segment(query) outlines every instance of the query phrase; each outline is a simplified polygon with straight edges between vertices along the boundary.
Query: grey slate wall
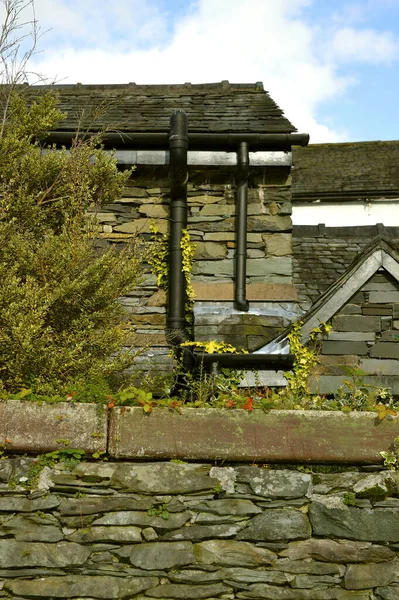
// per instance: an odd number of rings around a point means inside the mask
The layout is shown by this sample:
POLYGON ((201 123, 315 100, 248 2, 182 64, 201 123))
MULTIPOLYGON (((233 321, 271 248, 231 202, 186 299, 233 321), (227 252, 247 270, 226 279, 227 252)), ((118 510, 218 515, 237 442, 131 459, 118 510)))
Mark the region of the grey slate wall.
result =
POLYGON ((321 294, 345 272, 353 261, 375 237, 382 234, 396 244, 399 243, 399 227, 386 227, 379 225, 356 227, 328 227, 324 225, 312 226, 301 226, 295 225, 293 229, 293 277, 301 306, 305 311, 316 301, 321 294))
POLYGON ((323 345, 320 362, 312 388, 313 392, 327 393, 335 390, 346 379, 351 379, 350 374, 351 370, 360 368, 364 373, 364 383, 379 387, 389 387, 395 395, 399 395, 399 283, 384 270, 375 274, 349 301, 332 320, 332 331, 323 345))
POLYGON ((214 467, 208 464, 144 463, 82 463, 70 469, 60 465, 42 472, 37 489, 28 490, 23 487, 33 462, 33 458, 17 457, 0 462, 0 597, 23 600, 64 598, 119 599, 143 600, 152 598, 185 599, 345 600, 396 600, 399 596, 398 558, 399 542, 399 503, 396 473, 354 467, 342 469, 308 468, 308 472, 269 465, 214 467))

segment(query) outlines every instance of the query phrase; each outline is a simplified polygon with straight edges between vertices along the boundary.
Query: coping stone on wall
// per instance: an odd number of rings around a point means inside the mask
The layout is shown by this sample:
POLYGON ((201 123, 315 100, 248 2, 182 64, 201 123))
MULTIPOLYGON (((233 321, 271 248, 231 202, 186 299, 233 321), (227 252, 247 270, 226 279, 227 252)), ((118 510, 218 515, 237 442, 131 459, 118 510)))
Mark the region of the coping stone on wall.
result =
POLYGON ((155 409, 149 416, 140 408, 124 407, 112 409, 110 419, 109 444, 109 454, 116 459, 133 458, 152 459, 173 458, 199 460, 227 459, 233 461, 251 461, 256 460, 279 461, 353 463, 372 462, 381 462, 380 450, 389 450, 399 431, 399 420, 377 422, 376 414, 368 412, 353 412, 349 414, 318 411, 271 411, 267 414, 260 410, 253 411, 217 409, 197 409, 183 408, 181 413, 164 409, 155 409), (357 444, 353 443, 353 439, 362 440, 357 444))
POLYGON ((107 445, 107 409, 94 404, 74 403, 63 402, 54 404, 45 403, 41 404, 27 401, 9 400, 0 404, 0 443, 5 445, 8 451, 23 452, 46 452, 71 448, 82 449, 86 453, 105 452, 107 445))

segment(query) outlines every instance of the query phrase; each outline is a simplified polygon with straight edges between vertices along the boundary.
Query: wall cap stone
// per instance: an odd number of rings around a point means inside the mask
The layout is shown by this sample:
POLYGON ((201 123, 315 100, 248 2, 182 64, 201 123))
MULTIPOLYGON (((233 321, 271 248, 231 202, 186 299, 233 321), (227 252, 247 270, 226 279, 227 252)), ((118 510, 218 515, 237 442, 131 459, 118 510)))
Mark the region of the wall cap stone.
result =
POLYGON ((71 448, 83 449, 86 453, 105 452, 107 444, 107 409, 94 404, 61 402, 53 404, 14 400, 9 400, 0 403, 0 444, 4 444, 8 452, 19 452, 40 453, 71 448))
POLYGON ((164 408, 155 408, 151 414, 145 414, 140 407, 113 408, 110 417, 109 443, 108 450, 111 456, 118 459, 136 458, 168 459, 173 458, 199 460, 225 459, 232 461, 243 461, 352 463, 382 462, 380 451, 390 449, 395 438, 399 433, 399 419, 379 421, 375 412, 354 412, 350 413, 313 411, 271 411, 266 413, 261 410, 248 411, 207 408, 182 408, 182 414, 164 408))

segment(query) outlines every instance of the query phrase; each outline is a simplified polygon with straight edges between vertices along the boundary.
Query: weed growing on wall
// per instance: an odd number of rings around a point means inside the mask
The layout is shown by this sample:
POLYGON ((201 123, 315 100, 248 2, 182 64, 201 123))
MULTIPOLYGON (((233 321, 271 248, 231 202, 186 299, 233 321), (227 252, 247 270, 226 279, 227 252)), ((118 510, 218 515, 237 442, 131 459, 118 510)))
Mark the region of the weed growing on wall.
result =
POLYGON ((292 371, 286 374, 288 382, 287 393, 291 395, 296 401, 300 402, 309 397, 309 379, 314 369, 318 362, 321 347, 324 336, 328 334, 331 329, 330 324, 322 323, 317 327, 312 329, 309 335, 309 338, 306 344, 302 342, 302 322, 297 322, 292 325, 291 332, 287 335, 290 343, 290 351, 294 356, 294 363, 292 371))

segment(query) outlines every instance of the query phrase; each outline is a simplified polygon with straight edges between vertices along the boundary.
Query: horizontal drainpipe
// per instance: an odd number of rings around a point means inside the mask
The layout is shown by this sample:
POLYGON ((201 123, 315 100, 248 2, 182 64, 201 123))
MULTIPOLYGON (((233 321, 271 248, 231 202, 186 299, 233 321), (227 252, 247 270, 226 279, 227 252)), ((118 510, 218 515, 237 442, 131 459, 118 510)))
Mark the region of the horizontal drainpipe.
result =
POLYGON ((292 354, 241 354, 219 353, 210 354, 197 352, 195 355, 196 364, 207 366, 216 365, 222 368, 226 367, 243 369, 262 368, 271 370, 283 369, 288 370, 293 366, 294 358, 292 354))
MULTIPOLYGON (((309 142, 309 135, 296 133, 266 133, 262 134, 250 133, 190 133, 188 137, 191 150, 235 150, 240 143, 246 142, 251 150, 290 150, 292 146, 306 146, 309 142)), ((144 133, 109 132, 102 135, 103 144, 105 148, 124 149, 164 149, 169 149, 169 133, 144 133)), ((46 139, 47 143, 69 146, 76 137, 76 131, 52 131, 46 139)), ((87 132, 87 137, 97 132, 87 132)))
MULTIPOLYGON (((187 182, 188 178, 187 165, 188 140, 187 133, 188 124, 186 112, 177 109, 171 114, 169 143, 170 153, 170 169, 169 173, 170 185, 170 230, 169 263, 168 303, 167 316, 167 336, 168 342, 176 346, 191 339, 186 329, 185 309, 186 295, 186 284, 185 277, 182 267, 183 261, 181 243, 183 232, 187 227, 187 182)), ((187 349, 183 349, 183 367, 189 368, 192 361, 192 353, 187 349)))
POLYGON ((246 298, 246 270, 247 248, 247 211, 248 189, 249 157, 248 144, 245 142, 241 142, 237 154, 237 207, 236 230, 236 250, 235 257, 236 261, 235 278, 235 289, 234 306, 237 310, 244 311, 248 311, 249 304, 246 298))

